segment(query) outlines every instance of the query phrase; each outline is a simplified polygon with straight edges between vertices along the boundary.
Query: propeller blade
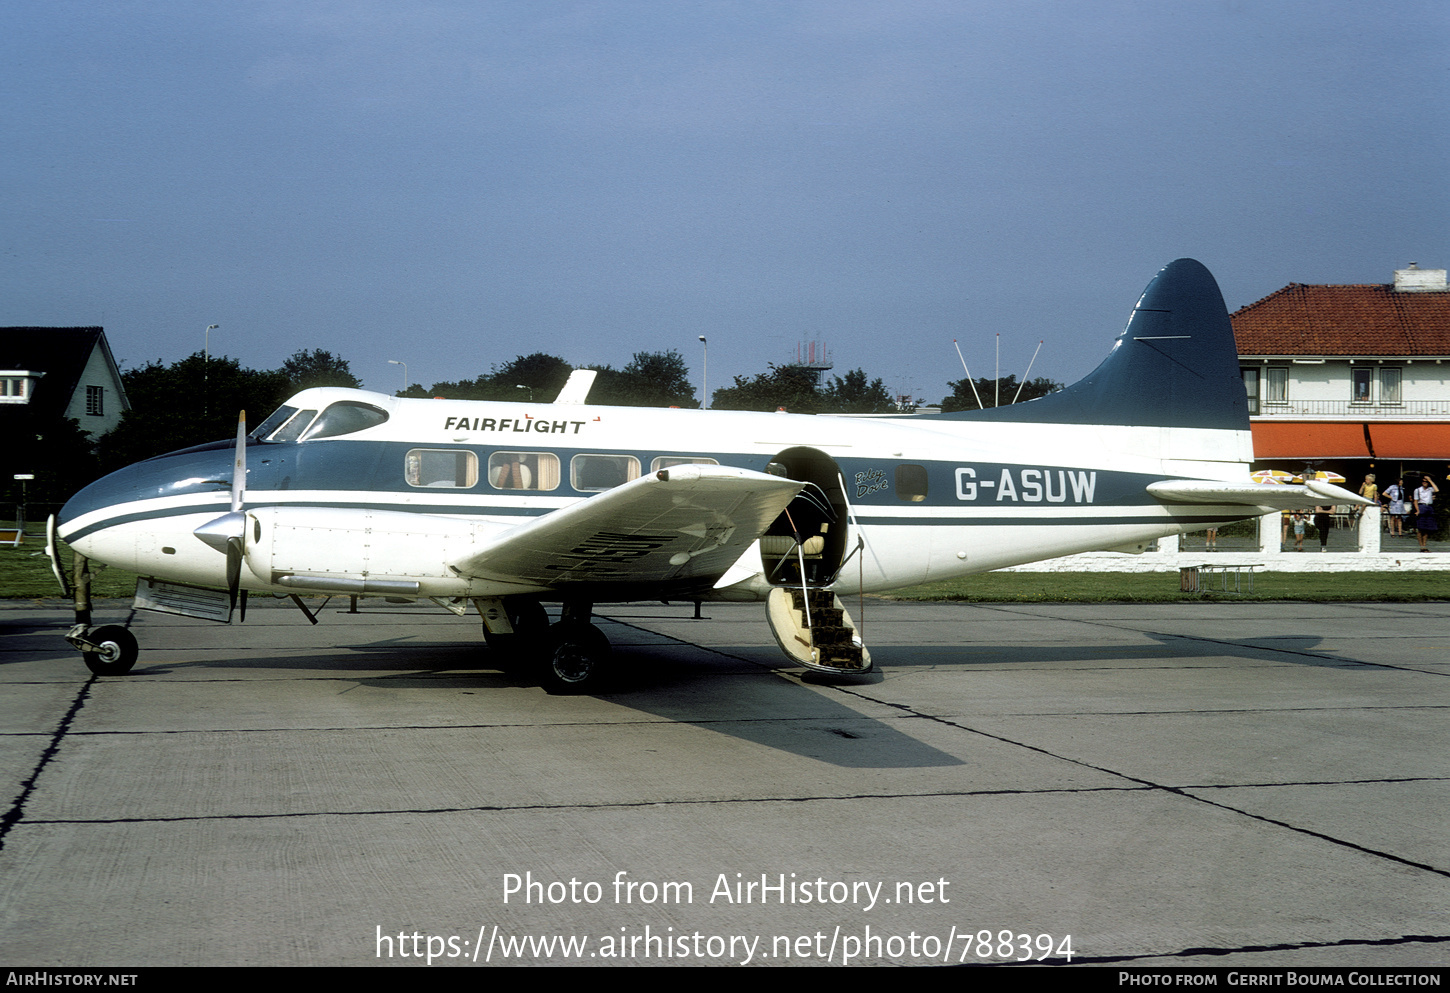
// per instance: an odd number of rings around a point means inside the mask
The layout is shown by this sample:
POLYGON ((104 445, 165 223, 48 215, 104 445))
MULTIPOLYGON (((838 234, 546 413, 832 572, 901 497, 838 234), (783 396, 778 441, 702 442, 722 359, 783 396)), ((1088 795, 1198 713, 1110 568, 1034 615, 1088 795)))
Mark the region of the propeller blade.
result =
POLYGON ((231 609, 236 610, 240 587, 240 574, 243 553, 242 548, 242 539, 238 537, 228 538, 226 545, 226 577, 231 609))
POLYGON ((241 410, 239 416, 231 491, 231 511, 235 513, 242 510, 244 501, 246 476, 246 419, 245 410, 241 410))
POLYGON ((246 618, 248 595, 240 586, 241 569, 244 556, 243 539, 239 537, 228 538, 226 553, 227 557, 227 583, 231 609, 239 611, 239 622, 244 623, 246 618))

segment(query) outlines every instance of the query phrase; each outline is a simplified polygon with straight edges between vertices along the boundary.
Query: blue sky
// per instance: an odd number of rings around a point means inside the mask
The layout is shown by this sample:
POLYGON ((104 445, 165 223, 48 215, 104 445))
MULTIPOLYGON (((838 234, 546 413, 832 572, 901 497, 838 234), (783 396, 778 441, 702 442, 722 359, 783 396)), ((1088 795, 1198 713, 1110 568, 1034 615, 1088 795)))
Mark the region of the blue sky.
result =
POLYGON ((974 375, 990 374, 998 332, 1004 372, 1021 373, 1039 340, 1046 341, 1032 373, 1071 382, 1097 364, 1152 273, 1176 256, 1198 257, 1217 275, 1231 310, 1293 282, 1389 282, 1395 267, 1450 265, 1446 180, 1450 7, 1442 2, 791 2, 129 3, 11 1, 0 16, 1 325, 104 325, 122 366, 191 354, 213 322, 212 350, 269 369, 300 348, 338 352, 371 389, 397 390, 404 360, 415 382, 470 378, 521 353, 548 351, 577 363, 626 364, 633 352, 679 349, 700 379, 698 334, 710 337, 710 388, 794 357, 799 341, 823 341, 841 371, 860 366, 895 390, 937 401, 962 374, 951 341, 959 338, 974 375))

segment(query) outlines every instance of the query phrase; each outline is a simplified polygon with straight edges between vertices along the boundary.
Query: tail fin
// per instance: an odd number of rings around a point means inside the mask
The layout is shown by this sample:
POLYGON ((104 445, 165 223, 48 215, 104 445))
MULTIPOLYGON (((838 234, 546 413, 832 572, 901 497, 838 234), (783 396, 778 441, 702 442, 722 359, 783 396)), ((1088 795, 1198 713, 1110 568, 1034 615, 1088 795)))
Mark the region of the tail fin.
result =
POLYGON ((1108 356, 1091 374, 1060 392, 1017 405, 944 414, 942 418, 999 421, 1211 428, 1249 432, 1248 408, 1231 323, 1216 280, 1200 262, 1181 258, 1164 267, 1148 285, 1108 356))

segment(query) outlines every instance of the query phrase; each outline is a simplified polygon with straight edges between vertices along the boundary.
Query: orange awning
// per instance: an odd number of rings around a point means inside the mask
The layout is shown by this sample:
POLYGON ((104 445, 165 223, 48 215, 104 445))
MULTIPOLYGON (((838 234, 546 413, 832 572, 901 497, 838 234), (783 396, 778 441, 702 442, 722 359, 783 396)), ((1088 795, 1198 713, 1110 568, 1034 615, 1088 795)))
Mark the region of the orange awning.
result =
MULTIPOLYGON (((1277 459, 1370 458, 1371 454, 1366 443, 1365 426, 1359 422, 1253 422, 1251 428, 1256 460, 1277 459)), ((1377 451, 1380 456, 1393 457, 1377 451)))
POLYGON ((1422 423, 1372 423, 1368 425, 1375 457, 1401 459, 1450 459, 1450 424, 1440 422, 1422 423))

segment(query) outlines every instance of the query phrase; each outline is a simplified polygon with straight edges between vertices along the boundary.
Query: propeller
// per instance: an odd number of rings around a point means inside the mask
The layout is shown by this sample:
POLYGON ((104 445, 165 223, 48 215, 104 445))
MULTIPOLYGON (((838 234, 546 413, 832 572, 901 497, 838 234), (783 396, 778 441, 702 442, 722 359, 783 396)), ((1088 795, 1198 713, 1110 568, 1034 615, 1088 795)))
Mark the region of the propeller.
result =
POLYGON ((245 622, 247 598, 240 590, 241 567, 245 552, 246 517, 244 511, 246 464, 246 419, 244 409, 239 415, 231 488, 230 512, 195 529, 193 533, 202 541, 226 555, 226 579, 231 609, 236 610, 240 605, 239 620, 245 622))

